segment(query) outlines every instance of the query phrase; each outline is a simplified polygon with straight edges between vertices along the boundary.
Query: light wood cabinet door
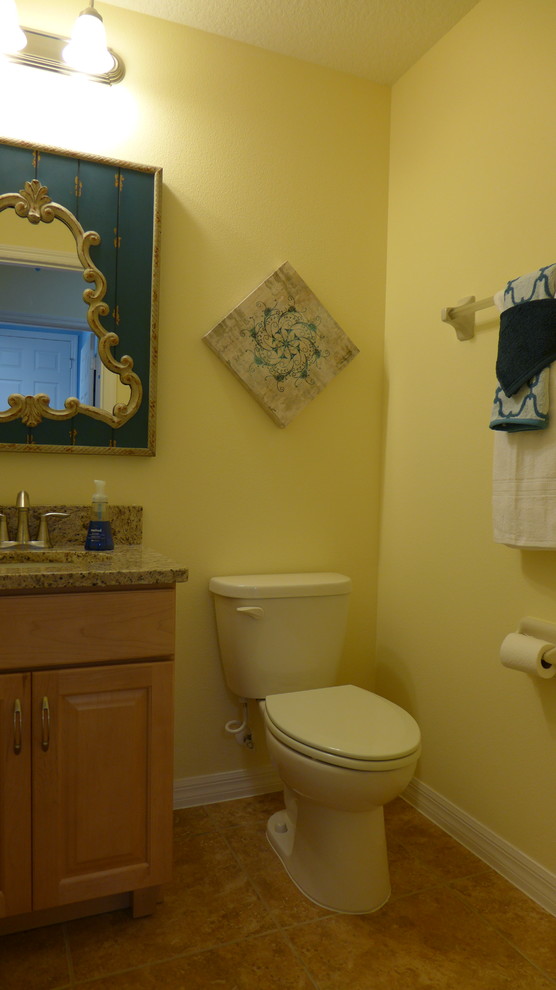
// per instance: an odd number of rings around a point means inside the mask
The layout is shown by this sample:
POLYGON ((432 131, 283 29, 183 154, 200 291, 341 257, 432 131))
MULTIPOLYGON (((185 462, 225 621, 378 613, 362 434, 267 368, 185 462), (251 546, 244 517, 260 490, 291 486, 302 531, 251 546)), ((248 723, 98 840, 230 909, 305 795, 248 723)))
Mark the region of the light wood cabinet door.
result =
POLYGON ((155 886, 169 881, 171 874, 172 818, 173 662, 161 661, 33 672, 33 909, 48 908, 120 892, 155 886))
POLYGON ((32 902, 31 879, 31 794, 30 785, 31 763, 31 674, 2 674, 0 681, 0 918, 30 911, 32 902))

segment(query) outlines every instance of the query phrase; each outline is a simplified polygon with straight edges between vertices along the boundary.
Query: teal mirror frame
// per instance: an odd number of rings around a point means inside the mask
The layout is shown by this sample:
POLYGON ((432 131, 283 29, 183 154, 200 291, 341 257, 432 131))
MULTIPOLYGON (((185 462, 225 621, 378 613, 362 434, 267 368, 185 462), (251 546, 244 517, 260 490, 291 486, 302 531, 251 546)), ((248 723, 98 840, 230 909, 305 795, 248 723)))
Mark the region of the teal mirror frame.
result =
POLYGON ((0 195, 18 192, 34 179, 47 188, 50 199, 72 213, 84 230, 97 232, 101 241, 89 247, 93 265, 105 276, 107 313, 101 317, 102 328, 109 334, 116 334, 120 342, 110 348, 117 363, 127 354, 132 358, 134 372, 141 381, 142 395, 137 412, 117 427, 80 412, 62 421, 44 418, 34 427, 17 420, 0 423, 0 451, 39 453, 82 453, 154 456, 156 444, 156 371, 158 348, 158 310, 160 214, 163 169, 0 138, 0 195))

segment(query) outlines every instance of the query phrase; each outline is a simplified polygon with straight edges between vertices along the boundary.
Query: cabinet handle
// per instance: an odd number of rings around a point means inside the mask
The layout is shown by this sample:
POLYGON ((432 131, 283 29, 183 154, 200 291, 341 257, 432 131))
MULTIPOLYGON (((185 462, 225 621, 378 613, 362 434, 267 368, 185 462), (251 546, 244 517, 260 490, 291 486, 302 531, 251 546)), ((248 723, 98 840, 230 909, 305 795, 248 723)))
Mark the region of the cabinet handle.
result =
POLYGON ((42 750, 46 752, 49 748, 50 740, 50 710, 47 696, 44 696, 42 700, 41 713, 41 723, 42 735, 41 744, 42 750))
POLYGON ((22 744, 22 712, 20 699, 16 699, 14 705, 14 714, 13 718, 14 730, 14 738, 13 749, 15 754, 19 754, 21 752, 22 744))

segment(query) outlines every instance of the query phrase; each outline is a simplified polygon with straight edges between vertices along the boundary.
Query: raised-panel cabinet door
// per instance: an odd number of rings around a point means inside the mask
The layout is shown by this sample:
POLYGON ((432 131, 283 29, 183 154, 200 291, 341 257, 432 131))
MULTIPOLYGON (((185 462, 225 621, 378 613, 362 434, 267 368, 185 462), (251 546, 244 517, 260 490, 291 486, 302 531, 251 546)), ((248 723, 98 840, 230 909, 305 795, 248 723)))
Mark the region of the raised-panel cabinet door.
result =
POLYGON ((165 661, 37 672, 33 674, 34 743, 33 758, 33 858, 34 910, 42 909, 125 891, 155 886, 169 881, 171 873, 172 809, 173 664, 165 661))
POLYGON ((0 680, 0 917, 6 917, 30 911, 32 906, 31 879, 31 709, 31 674, 2 674, 0 680))

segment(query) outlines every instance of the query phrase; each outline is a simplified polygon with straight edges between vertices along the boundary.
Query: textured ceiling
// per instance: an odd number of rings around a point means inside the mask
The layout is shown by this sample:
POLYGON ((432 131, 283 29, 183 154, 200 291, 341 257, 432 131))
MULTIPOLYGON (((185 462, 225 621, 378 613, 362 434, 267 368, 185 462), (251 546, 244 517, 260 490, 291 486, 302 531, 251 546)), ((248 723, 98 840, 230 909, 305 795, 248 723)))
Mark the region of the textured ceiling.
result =
MULTIPOLYGON (((185 25, 367 78, 382 84, 391 84, 474 6, 479 0, 108 0, 111 4, 185 25)), ((109 25, 109 17, 105 14, 105 23, 109 25)))

